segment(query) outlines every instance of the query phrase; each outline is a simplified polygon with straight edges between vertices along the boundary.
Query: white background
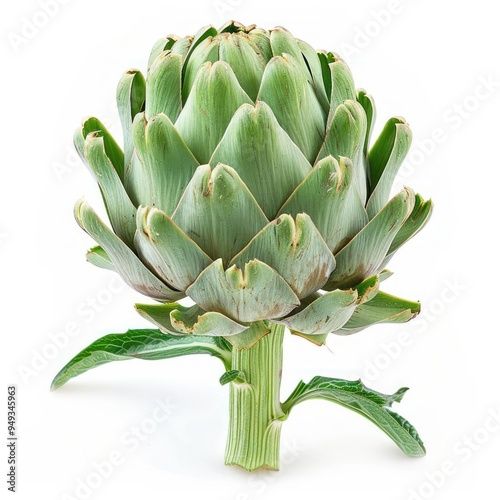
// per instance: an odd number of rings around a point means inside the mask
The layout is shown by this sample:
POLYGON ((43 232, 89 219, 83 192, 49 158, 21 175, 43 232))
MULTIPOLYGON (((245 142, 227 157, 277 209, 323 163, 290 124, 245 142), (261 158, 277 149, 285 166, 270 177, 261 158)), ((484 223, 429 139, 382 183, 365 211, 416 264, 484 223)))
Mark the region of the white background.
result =
POLYGON ((493 12, 494 3, 483 0, 468 2, 417 0, 271 2, 255 0, 162 1, 52 1, 51 17, 44 16, 40 1, 5 2, 1 8, 2 86, 0 220, 1 312, 3 401, 10 382, 18 385, 18 499, 83 498, 82 481, 92 483, 87 499, 171 498, 233 500, 284 498, 367 498, 391 500, 494 498, 498 493, 500 429, 498 294, 498 219, 500 83, 498 13, 493 12), (339 52, 349 63, 357 84, 375 95, 378 111, 377 131, 391 115, 404 115, 414 130, 414 146, 398 181, 435 200, 436 210, 430 225, 390 262, 395 275, 384 284, 387 291, 422 301, 423 314, 411 324, 377 326, 350 338, 330 337, 327 347, 317 348, 296 337, 286 339, 283 391, 284 399, 298 381, 318 374, 364 380, 368 386, 388 393, 407 385, 412 389, 396 409, 416 426, 429 449, 425 459, 407 459, 385 435, 363 418, 322 400, 297 407, 282 429, 282 471, 251 474, 223 465, 229 389, 218 385, 223 366, 215 359, 198 357, 152 362, 133 361, 100 367, 53 393, 48 390, 51 379, 68 359, 101 335, 149 325, 133 311, 133 303, 144 299, 121 285, 118 278, 85 262, 84 251, 93 244, 73 220, 72 206, 82 195, 103 213, 96 185, 72 152, 71 137, 83 116, 93 114, 105 121, 116 134, 120 134, 114 99, 115 86, 123 71, 136 66, 144 71, 151 46, 160 36, 193 34, 204 24, 221 25, 228 17, 269 28, 280 24, 315 47, 339 52), (122 461, 104 478, 96 474, 94 467, 119 453, 122 461), (144 441, 131 441, 131 432, 142 425, 144 441), (158 402, 169 405, 169 417, 156 424, 154 418, 165 414, 158 402), (32 20, 41 26, 30 29, 25 26, 32 20))

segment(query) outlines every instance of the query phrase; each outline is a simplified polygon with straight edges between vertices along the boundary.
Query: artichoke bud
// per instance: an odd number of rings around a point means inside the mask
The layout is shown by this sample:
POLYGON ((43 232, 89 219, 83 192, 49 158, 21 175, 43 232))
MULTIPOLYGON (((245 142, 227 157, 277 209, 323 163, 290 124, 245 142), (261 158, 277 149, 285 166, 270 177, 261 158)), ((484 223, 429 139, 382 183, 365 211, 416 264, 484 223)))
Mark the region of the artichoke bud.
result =
POLYGON ((152 49, 145 78, 139 70, 129 70, 121 77, 116 94, 124 139, 123 150, 99 120, 88 117, 75 135, 75 145, 99 184, 112 229, 108 228, 89 206, 79 201, 76 220, 99 244, 88 253, 88 260, 100 267, 117 271, 130 286, 162 303, 138 308, 141 314, 165 331, 178 334, 217 332, 224 336, 262 334, 269 321, 285 324, 294 332, 308 338, 334 332, 352 332, 378 321, 413 317, 415 306, 384 314, 387 297, 377 290, 387 263, 397 250, 426 224, 433 205, 407 188, 391 199, 392 185, 411 143, 411 131, 403 118, 390 118, 371 148, 369 144, 375 118, 374 100, 363 90, 357 90, 347 64, 335 52, 319 52, 281 27, 269 30, 230 21, 218 30, 212 26, 204 27, 194 36, 179 37, 170 35, 159 40, 152 49), (366 311, 370 303, 377 311, 372 321, 349 320, 366 311), (197 304, 188 310, 172 301, 188 296, 197 304))

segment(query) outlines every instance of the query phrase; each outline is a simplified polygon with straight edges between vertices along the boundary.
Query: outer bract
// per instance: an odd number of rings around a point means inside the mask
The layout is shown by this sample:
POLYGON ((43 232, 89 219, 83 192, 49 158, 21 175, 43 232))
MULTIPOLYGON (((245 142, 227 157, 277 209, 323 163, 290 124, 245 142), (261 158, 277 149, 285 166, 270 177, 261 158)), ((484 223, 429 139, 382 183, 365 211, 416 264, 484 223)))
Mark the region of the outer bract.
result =
MULTIPOLYGON (((137 69, 126 71, 118 85, 117 98, 124 137, 123 150, 97 118, 86 118, 74 136, 77 149, 99 185, 111 228, 81 199, 74 210, 79 225, 99 244, 88 252, 87 259, 96 266, 116 271, 133 288, 158 302, 135 305, 138 312, 165 334, 161 339, 183 348, 176 355, 192 353, 194 344, 219 337, 219 348, 229 353, 223 360, 227 371, 222 381, 231 383, 231 420, 226 462, 250 469, 279 467, 279 430, 294 402, 279 403, 281 357, 284 328, 321 346, 329 333, 350 334, 377 323, 407 321, 419 312, 419 303, 393 297, 379 290, 379 284, 390 274, 384 268, 395 252, 424 226, 431 215, 431 203, 407 188, 392 196, 392 185, 411 144, 411 131, 403 118, 389 118, 378 139, 368 147, 376 112, 371 96, 355 88, 349 68, 334 52, 318 52, 282 28, 267 30, 232 22, 219 29, 205 27, 194 37, 169 36, 158 41, 152 50, 146 78, 137 69), (177 302, 189 296, 192 306, 177 302)), ((356 382, 324 380, 297 388, 301 397, 324 397, 354 408, 377 423, 410 455, 424 453, 408 423, 385 407, 400 399, 377 401, 382 396, 356 382), (387 422, 373 416, 378 403, 387 422), (407 442, 393 430, 398 427, 409 435, 407 442), (355 401, 354 395, 366 398, 365 405, 355 401)), ((81 371, 73 359, 56 378, 55 387, 81 371)))

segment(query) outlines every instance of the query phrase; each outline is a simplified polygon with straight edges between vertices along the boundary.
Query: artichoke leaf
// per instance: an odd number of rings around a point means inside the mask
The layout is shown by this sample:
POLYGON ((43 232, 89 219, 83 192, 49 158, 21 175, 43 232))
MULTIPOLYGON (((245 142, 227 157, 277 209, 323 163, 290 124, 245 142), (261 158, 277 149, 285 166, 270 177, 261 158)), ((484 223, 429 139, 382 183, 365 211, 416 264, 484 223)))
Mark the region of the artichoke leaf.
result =
POLYGON ((198 46, 201 43, 205 40, 210 37, 214 37, 218 34, 218 30, 212 25, 207 25, 199 30, 195 35, 191 47, 191 49, 188 55, 191 55, 198 46))
POLYGON ((291 315, 279 320, 273 320, 277 323, 283 324, 292 330, 308 335, 323 335, 339 329, 347 322, 355 310, 358 303, 358 292, 355 290, 335 290, 316 297, 309 297, 309 300, 303 301, 301 308, 296 312, 291 315), (316 299, 310 302, 312 298, 316 299))
POLYGON ((368 151, 372 132, 376 116, 376 111, 374 101, 371 95, 369 95, 362 89, 358 89, 357 94, 357 102, 363 107, 366 117, 367 123, 365 139, 364 141, 362 155, 360 151, 361 159, 362 171, 366 177, 365 185, 367 189, 366 196, 368 195, 368 187, 371 183, 369 162, 368 157, 368 151))
MULTIPOLYGON (((318 56, 320 63, 322 75, 323 82, 325 89, 325 91, 329 101, 329 107, 332 95, 332 75, 331 71, 330 64, 334 62, 335 58, 333 52, 319 51, 318 56)), ((333 113, 329 112, 329 116, 333 113)))
POLYGON ((219 60, 219 45, 218 41, 210 37, 201 42, 194 53, 189 55, 189 63, 184 62, 183 69, 182 94, 182 103, 185 104, 191 92, 198 73, 201 67, 208 62, 214 63, 219 60))
POLYGON ((259 56, 262 60, 265 66, 272 59, 273 55, 269 37, 269 32, 261 28, 256 27, 248 32, 248 37, 256 48, 259 56))
POLYGON ((106 153, 105 142, 104 137, 99 135, 99 131, 88 133, 84 143, 84 154, 90 169, 94 175, 99 185, 109 219, 115 232, 129 247, 133 248, 133 239, 135 231, 135 217, 136 209, 129 197, 110 159, 106 153))
POLYGON ((309 215, 331 251, 335 254, 363 228, 368 222, 368 217, 354 185, 352 181, 353 171, 352 163, 349 159, 341 157, 339 161, 330 156, 319 161, 304 180, 295 190, 281 208, 278 215, 287 214, 294 216, 303 212, 309 215))
POLYGON ((141 201, 142 205, 154 206, 169 215, 173 212, 186 187, 190 181, 199 164, 169 118, 164 114, 155 115, 147 121, 144 112, 136 117, 134 124, 134 138, 138 156, 145 180, 141 188, 143 192, 141 201))
POLYGON ((322 72, 321 62, 318 54, 310 45, 300 40, 296 40, 301 51, 312 79, 312 83, 318 100, 325 113, 328 114, 330 106, 330 100, 326 92, 322 72))
POLYGON ((88 250, 86 256, 86 260, 97 267, 108 270, 117 272, 111 260, 104 250, 98 245, 88 250))
POLYGON ((255 106, 244 104, 237 110, 210 161, 212 168, 220 162, 230 166, 236 170, 266 215, 268 219, 272 220, 280 207, 293 191, 297 185, 301 183, 311 170, 311 165, 300 150, 281 127, 275 117, 270 107, 264 102, 258 101, 255 106))
MULTIPOLYGON (((170 35, 169 36, 163 37, 156 41, 151 50, 150 55, 148 61, 148 72, 155 60, 162 52, 167 51, 172 49, 173 47, 180 39, 177 35, 170 35)), ((191 37, 187 37, 185 38, 191 39, 191 37)))
POLYGON ((412 190, 405 188, 399 193, 339 252, 335 255, 337 266, 324 288, 329 291, 338 288, 349 288, 358 284, 378 270, 385 258, 388 250, 397 233, 410 214, 414 206, 415 196, 412 190))
POLYGON ((305 334, 301 332, 290 329, 291 334, 294 335, 301 337, 317 346, 322 346, 326 344, 326 341, 329 335, 329 333, 319 334, 315 335, 313 334, 311 335, 305 334))
POLYGON ((370 185, 371 193, 366 206, 368 215, 372 218, 380 211, 388 199, 395 179, 399 169, 403 162, 411 146, 412 136, 411 130, 403 118, 396 117, 390 119, 386 124, 379 137, 370 150, 368 154, 368 162, 370 169, 370 185))
POLYGON ((241 333, 235 335, 224 337, 233 347, 233 348, 238 350, 245 349, 249 349, 258 342, 261 338, 270 333, 271 329, 268 321, 258 321, 251 323, 249 328, 241 333))
POLYGON ((266 264, 255 259, 249 262, 241 269, 234 265, 224 270, 222 259, 218 259, 205 269, 191 286, 186 290, 186 294, 206 311, 217 311, 239 322, 250 322, 281 317, 291 312, 300 302, 288 284, 276 271, 266 264))
MULTIPOLYGON (((365 112, 367 123, 366 133, 363 150, 364 155, 367 161, 368 150, 370 142, 371 135, 375 121, 376 117, 376 110, 374 101, 372 96, 366 93, 365 89, 358 89, 356 98, 358 103, 362 106, 365 112)), ((367 167, 366 172, 369 173, 369 169, 367 167)))
POLYGON ((405 243, 415 236, 428 222, 432 213, 433 208, 433 204, 431 200, 424 201, 423 197, 417 193, 415 200, 415 205, 412 212, 399 231, 393 241, 388 251, 388 253, 382 267, 386 265, 398 249, 402 247, 405 243))
POLYGON ((123 176, 124 186, 126 182, 127 171, 131 162, 134 148, 132 126, 135 116, 143 110, 146 97, 146 83, 144 77, 140 71, 135 69, 132 69, 125 72, 119 82, 117 89, 116 98, 118 110, 123 132, 124 144, 124 171, 123 176))
POLYGON ((287 282, 299 299, 309 296, 324 285, 335 268, 335 260, 324 240, 309 216, 305 214, 297 214, 295 220, 289 215, 282 215, 262 229, 241 252, 232 259, 229 265, 235 265, 240 268, 247 262, 255 258, 265 263, 274 269, 287 282))
POLYGON ((381 266, 382 268, 378 275, 379 280, 379 284, 380 283, 386 280, 391 277, 394 273, 388 269, 384 268, 384 266, 381 266))
POLYGON ((328 121, 328 127, 329 127, 338 107, 346 101, 356 101, 356 90, 351 72, 347 64, 336 55, 332 53, 333 61, 329 64, 331 83, 330 110, 328 121))
POLYGON ((163 50, 171 50, 171 53, 181 55, 184 64, 185 60, 193 42, 193 36, 187 36, 177 39, 171 47, 167 46, 163 50))
POLYGON ((373 299, 377 294, 379 290, 380 279, 378 275, 374 275, 366 279, 358 285, 352 288, 358 292, 358 298, 357 305, 365 303, 373 299))
POLYGON ((218 29, 219 34, 225 33, 229 33, 230 34, 243 32, 246 33, 247 29, 243 24, 233 20, 229 20, 221 26, 218 29))
POLYGON ((170 300, 177 300, 185 296, 182 292, 172 289, 165 284, 157 277, 147 269, 132 250, 114 233, 101 220, 90 206, 82 199, 75 204, 75 218, 81 228, 89 234, 102 248, 109 257, 116 270, 128 285, 143 294, 161 301, 170 300))
POLYGON ((325 134, 326 116, 317 99, 313 88, 306 76, 303 67, 289 53, 282 56, 275 56, 266 66, 260 88, 258 99, 265 102, 269 105, 281 126, 300 149, 311 164, 317 156, 325 134))
POLYGON ((180 114, 182 102, 181 95, 181 90, 182 56, 168 51, 164 51, 158 55, 148 71, 146 93, 146 103, 145 107, 146 119, 149 120, 152 116, 163 113, 174 123, 180 114))
POLYGON ((238 334, 248 329, 248 326, 239 323, 218 312, 207 312, 197 305, 189 307, 173 302, 174 303, 156 304, 136 304, 135 308, 140 315, 158 327, 161 331, 177 335, 193 335, 230 336, 238 334))
MULTIPOLYGON (((142 163, 134 146, 130 162, 127 166, 125 173, 124 183, 125 189, 134 205, 137 207, 141 205, 145 206, 151 203, 152 198, 150 180, 150 173, 142 163)), ((136 119, 140 119, 140 115, 136 115, 136 119)))
POLYGON ((184 107, 175 125, 179 133, 183 137, 193 154, 201 164, 209 162, 213 152, 222 138, 236 110, 244 103, 254 104, 241 87, 231 67, 223 61, 218 61, 214 63, 207 62, 198 71, 195 82, 184 107))
POLYGON ((246 36, 232 35, 222 37, 219 43, 219 60, 224 61, 230 65, 233 70, 240 85, 253 102, 256 100, 264 71, 265 64, 259 56, 252 44, 246 36))
POLYGON ((173 221, 193 240, 197 243, 204 252, 214 260, 221 257, 225 265, 269 222, 252 195, 235 170, 230 167, 220 164, 212 170, 208 165, 199 166, 190 183, 187 187, 172 217, 173 221))
POLYGON ((197 277, 212 261, 198 245, 192 240, 173 222, 171 218, 159 209, 148 207, 140 207, 137 212, 137 229, 134 243, 139 255, 143 261, 148 263, 155 273, 171 286, 179 290, 184 290, 194 282, 197 277))
POLYGON ((367 184, 366 161, 363 151, 363 146, 366 135, 367 125, 366 115, 362 107, 358 102, 351 100, 347 100, 336 108, 335 113, 327 129, 325 138, 317 159, 318 161, 330 155, 339 160, 342 156, 350 159, 353 165, 353 175, 352 182, 356 186, 361 202, 365 203, 367 196, 367 184))
POLYGON ((269 38, 273 56, 278 57, 286 55, 293 57, 293 58, 302 72, 302 75, 306 78, 309 83, 313 83, 313 78, 306 63, 306 61, 298 41, 289 31, 282 27, 277 27, 270 31, 270 36, 269 38))
POLYGON ((318 293, 311 295, 301 302, 301 306, 296 309, 293 314, 279 321, 288 326, 292 333, 300 336, 318 345, 323 345, 329 333, 339 330, 349 321, 352 315, 359 305, 371 300, 378 294, 379 280, 378 274, 370 277, 354 288, 349 290, 336 290, 324 294, 318 293))
POLYGON ((76 130, 74 137, 74 145, 83 162, 88 166, 88 161, 85 155, 84 146, 85 148, 85 140, 89 134, 93 134, 96 136, 102 137, 104 144, 105 152, 111 163, 121 181, 124 179, 124 153, 111 134, 103 124, 101 121, 94 117, 87 117, 82 122, 81 128, 76 130))
POLYGON ((210 25, 199 30, 194 37, 186 54, 184 61, 182 77, 183 81, 183 90, 182 88, 183 103, 185 103, 190 92, 197 73, 202 64, 208 61, 215 62, 218 58, 218 44, 212 43, 214 38, 218 33, 217 29, 210 25))
POLYGON ((349 320, 340 331, 334 332, 340 335, 347 335, 358 332, 370 326, 381 323, 404 323, 415 317, 420 311, 420 303, 393 296, 381 291, 379 291, 374 298, 369 301, 358 306, 349 320))

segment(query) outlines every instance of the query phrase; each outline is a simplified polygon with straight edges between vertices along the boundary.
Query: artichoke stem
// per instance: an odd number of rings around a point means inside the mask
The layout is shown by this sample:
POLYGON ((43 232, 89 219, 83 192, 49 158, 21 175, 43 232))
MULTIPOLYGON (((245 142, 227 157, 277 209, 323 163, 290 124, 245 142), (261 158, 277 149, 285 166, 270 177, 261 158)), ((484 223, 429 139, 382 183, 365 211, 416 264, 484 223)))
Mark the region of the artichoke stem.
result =
POLYGON ((231 370, 238 370, 244 374, 243 381, 235 381, 230 383, 230 411, 229 430, 225 456, 225 465, 237 465, 249 471, 260 469, 279 470, 279 463, 281 426, 286 417, 280 402, 280 390, 282 369, 284 325, 272 324, 271 332, 262 338, 249 349, 233 350, 231 370))

